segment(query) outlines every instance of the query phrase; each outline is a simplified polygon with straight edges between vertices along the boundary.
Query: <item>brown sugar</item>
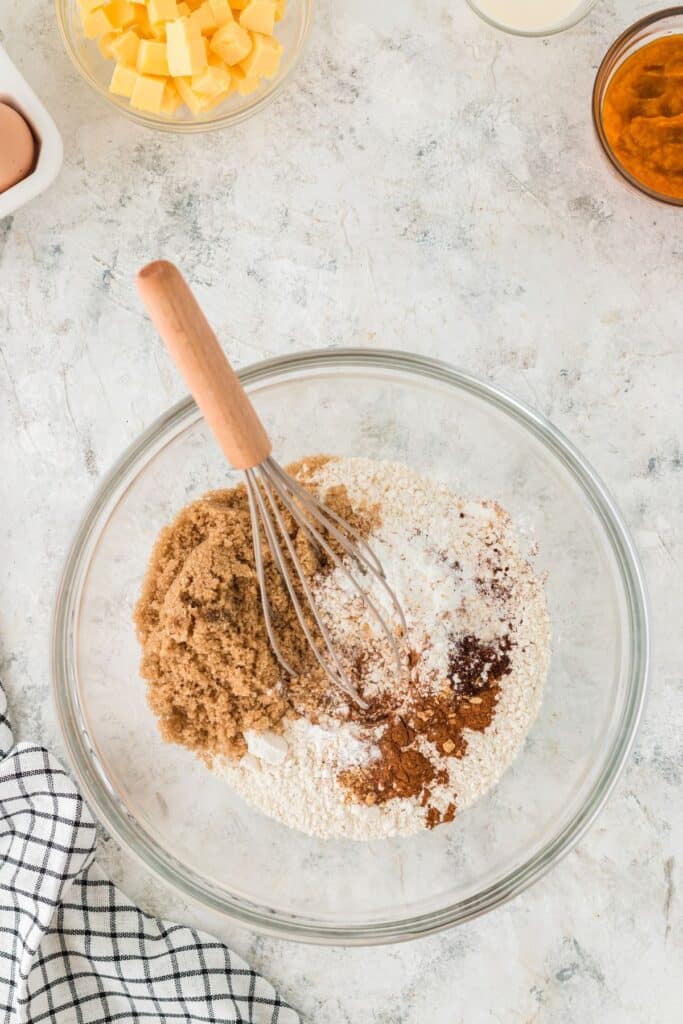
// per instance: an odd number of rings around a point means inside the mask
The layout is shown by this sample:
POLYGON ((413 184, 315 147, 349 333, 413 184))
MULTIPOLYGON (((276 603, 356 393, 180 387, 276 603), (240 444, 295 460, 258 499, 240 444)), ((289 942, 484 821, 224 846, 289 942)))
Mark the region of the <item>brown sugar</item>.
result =
MULTIPOLYGON (((148 703, 158 719, 163 739, 186 746, 205 756, 220 754, 240 757, 246 750, 244 730, 281 730, 284 718, 306 714, 313 718, 324 708, 330 685, 311 652, 267 544, 263 544, 265 574, 274 627, 285 659, 297 670, 297 676, 286 677, 272 651, 265 628, 254 559, 248 499, 244 486, 210 492, 181 511, 173 523, 162 530, 154 548, 134 617, 142 650, 141 672, 148 685, 148 703)), ((377 510, 352 508, 344 487, 333 487, 324 495, 325 504, 366 537, 377 520, 377 510)), ((324 552, 314 549, 292 519, 286 516, 288 531, 309 577, 329 572, 332 564, 324 552)), ((287 467, 305 486, 309 475, 329 460, 319 457, 287 467)))

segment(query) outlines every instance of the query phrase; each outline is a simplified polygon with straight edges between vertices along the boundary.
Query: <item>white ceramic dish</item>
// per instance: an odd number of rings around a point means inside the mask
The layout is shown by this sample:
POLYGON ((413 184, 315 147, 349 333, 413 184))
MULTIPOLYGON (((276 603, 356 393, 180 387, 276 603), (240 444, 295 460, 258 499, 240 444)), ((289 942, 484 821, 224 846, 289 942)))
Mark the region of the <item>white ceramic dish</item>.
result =
POLYGON ((499 16, 497 6, 483 0, 466 0, 476 14, 489 24, 502 31, 515 35, 530 37, 546 37, 567 30, 575 25, 590 13, 599 0, 577 0, 574 7, 563 13, 547 9, 547 4, 543 5, 547 21, 543 20, 537 22, 536 17, 537 11, 542 5, 538 0, 524 0, 511 5, 510 18, 499 16))
POLYGON ((10 59, 0 44, 0 100, 12 106, 20 112, 30 125, 37 142, 38 156, 34 170, 22 181, 0 194, 0 219, 7 216, 42 193, 52 184, 60 170, 63 158, 63 146, 60 134, 52 118, 35 93, 10 59))

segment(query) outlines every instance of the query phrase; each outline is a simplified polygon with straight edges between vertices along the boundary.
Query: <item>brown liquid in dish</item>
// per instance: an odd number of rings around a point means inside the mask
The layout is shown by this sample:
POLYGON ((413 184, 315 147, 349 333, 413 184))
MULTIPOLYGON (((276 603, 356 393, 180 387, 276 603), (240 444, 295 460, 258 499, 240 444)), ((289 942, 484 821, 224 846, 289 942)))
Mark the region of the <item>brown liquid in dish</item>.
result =
POLYGON ((602 119, 605 135, 616 158, 626 171, 641 184, 667 197, 683 199, 683 35, 677 34, 657 39, 636 50, 616 71, 607 88, 603 105, 602 119))

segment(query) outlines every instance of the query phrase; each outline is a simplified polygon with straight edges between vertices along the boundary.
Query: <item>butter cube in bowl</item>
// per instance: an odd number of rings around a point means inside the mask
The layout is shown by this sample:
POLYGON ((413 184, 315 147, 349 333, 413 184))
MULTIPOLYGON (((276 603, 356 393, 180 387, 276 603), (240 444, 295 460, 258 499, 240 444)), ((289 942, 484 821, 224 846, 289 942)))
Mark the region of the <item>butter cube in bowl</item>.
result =
POLYGON ((56 0, 58 24, 67 52, 81 75, 100 96, 138 123, 170 132, 200 132, 225 127, 243 120, 264 107, 276 95, 299 62, 312 21, 315 0, 93 0, 56 0))

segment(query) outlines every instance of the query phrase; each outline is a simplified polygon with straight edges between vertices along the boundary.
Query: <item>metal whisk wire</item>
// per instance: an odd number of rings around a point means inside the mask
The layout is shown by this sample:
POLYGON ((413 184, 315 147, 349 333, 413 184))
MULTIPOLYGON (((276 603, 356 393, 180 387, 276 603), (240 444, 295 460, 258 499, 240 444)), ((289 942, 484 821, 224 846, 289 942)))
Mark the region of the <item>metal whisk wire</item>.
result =
POLYGON ((387 582, 380 562, 370 547, 353 527, 314 497, 283 470, 269 455, 261 464, 245 472, 251 519, 256 567, 266 628, 271 646, 282 667, 291 675, 295 671, 282 655, 273 625, 265 577, 261 539, 261 527, 293 605, 297 618, 317 661, 331 680, 363 708, 367 706, 351 683, 328 630, 310 584, 290 536, 280 505, 296 523, 313 546, 323 551, 346 578, 379 627, 391 649, 397 674, 402 672, 401 652, 395 634, 365 587, 360 584, 343 559, 336 553, 320 528, 328 533, 357 565, 363 575, 367 575, 377 582, 388 597, 401 630, 405 630, 405 619, 399 602, 387 582), (309 626, 293 581, 290 564, 298 579, 326 652, 324 655, 309 626))
POLYGON ((371 548, 353 527, 289 476, 271 456, 271 442, 251 402, 184 279, 176 267, 166 261, 155 261, 140 270, 137 279, 139 293, 168 349, 185 378, 203 415, 233 468, 244 471, 249 502, 256 568, 266 629, 271 647, 283 669, 290 675, 296 672, 281 653, 274 627, 264 567, 263 535, 284 583, 303 632, 317 660, 330 679, 362 707, 367 706, 353 686, 323 616, 287 528, 284 513, 295 521, 311 545, 324 553, 347 580, 391 648, 398 676, 402 671, 401 651, 395 634, 368 587, 363 587, 351 570, 351 563, 390 600, 391 612, 404 632, 405 620, 400 604, 387 582, 382 565, 371 548), (315 638, 298 594, 302 592, 319 636, 315 638), (333 549, 333 541, 344 556, 333 549), (292 574, 298 579, 299 592, 292 574))

